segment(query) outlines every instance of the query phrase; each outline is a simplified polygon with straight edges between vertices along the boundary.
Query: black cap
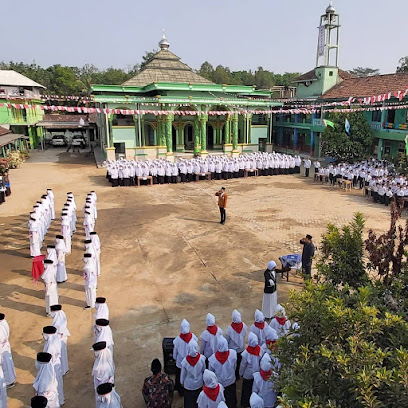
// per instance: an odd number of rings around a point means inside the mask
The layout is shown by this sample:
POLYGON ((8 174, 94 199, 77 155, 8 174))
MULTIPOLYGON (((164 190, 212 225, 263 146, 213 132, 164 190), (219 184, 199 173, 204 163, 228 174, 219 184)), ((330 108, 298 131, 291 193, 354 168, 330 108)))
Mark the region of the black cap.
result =
POLYGON ((63 239, 63 236, 61 235, 56 235, 56 239, 63 239))
POLYGON ((5 319, 5 314, 4 313, 0 313, 0 321, 5 319))
POLYGON ((67 202, 71 203, 72 201, 72 199, 71 198, 67 198, 67 202))
POLYGON ((67 207, 70 205, 68 203, 63 203, 65 204, 62 206, 67 207))
POLYGON ((85 215, 86 214, 90 215, 91 213, 87 211, 85 211, 85 215))
POLYGON ((47 326, 43 327, 43 333, 46 334, 55 334, 57 332, 57 328, 53 326, 47 326))
POLYGON ((95 190, 91 190, 90 193, 95 193, 95 190))
POLYGON ((102 350, 106 348, 106 341, 103 341, 95 343, 92 345, 93 350, 96 351, 102 350))
POLYGON ((36 201, 36 203, 41 204, 41 201, 36 201))
POLYGON ((36 218, 30 217, 30 220, 35 221, 36 221, 36 218))
POLYGON ((109 383, 103 383, 105 384, 101 384, 97 387, 97 391, 98 395, 105 395, 111 393, 113 388, 113 384, 109 383))
POLYGON ((53 261, 50 259, 45 259, 44 262, 46 264, 53 264, 53 261))
POLYGON ((106 298, 104 297, 97 297, 96 299, 96 303, 100 303, 101 304, 106 303, 106 298))
POLYGON ((55 245, 47 245, 47 248, 54 249, 55 249, 55 245))
POLYGON ((91 232, 90 231, 90 235, 95 235, 98 233, 95 231, 91 232))
POLYGON ((42 198, 46 198, 47 197, 44 193, 41 197, 42 198))
POLYGON ((51 188, 47 188, 47 191, 52 190, 51 188))
POLYGON ((35 397, 31 398, 31 408, 46 408, 48 403, 48 401, 46 397, 42 396, 33 396, 35 397))
POLYGON ((105 319, 98 319, 95 321, 96 325, 101 326, 108 326, 109 324, 109 320, 105 319))
POLYGON ((306 238, 311 239, 312 239, 312 236, 308 234, 307 233, 306 238))
POLYGON ((153 360, 151 364, 151 370, 153 374, 156 374, 160 372, 162 368, 161 362, 157 358, 153 360))
POLYGON ((72 192, 68 192, 67 195, 72 194, 74 194, 72 192))
POLYGON ((84 254, 84 258, 91 258, 92 256, 92 254, 86 253, 84 254))
POLYGON ((54 305, 51 305, 50 308, 51 311, 58 311, 62 310, 62 305, 58 304, 54 305))
POLYGON ((37 354, 37 360, 38 362, 47 363, 51 361, 52 355, 49 353, 45 352, 41 352, 37 354))
POLYGON ((84 241, 84 244, 90 244, 93 242, 89 239, 88 239, 84 241))

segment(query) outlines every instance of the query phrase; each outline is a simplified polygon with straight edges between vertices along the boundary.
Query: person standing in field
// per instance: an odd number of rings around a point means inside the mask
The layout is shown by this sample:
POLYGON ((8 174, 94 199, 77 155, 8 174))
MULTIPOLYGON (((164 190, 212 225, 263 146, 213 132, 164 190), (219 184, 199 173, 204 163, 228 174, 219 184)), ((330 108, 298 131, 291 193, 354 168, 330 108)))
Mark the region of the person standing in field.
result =
POLYGON ((220 224, 225 224, 226 220, 226 208, 228 196, 226 192, 224 191, 226 190, 225 187, 223 187, 214 195, 218 196, 218 204, 220 211, 221 219, 220 224))

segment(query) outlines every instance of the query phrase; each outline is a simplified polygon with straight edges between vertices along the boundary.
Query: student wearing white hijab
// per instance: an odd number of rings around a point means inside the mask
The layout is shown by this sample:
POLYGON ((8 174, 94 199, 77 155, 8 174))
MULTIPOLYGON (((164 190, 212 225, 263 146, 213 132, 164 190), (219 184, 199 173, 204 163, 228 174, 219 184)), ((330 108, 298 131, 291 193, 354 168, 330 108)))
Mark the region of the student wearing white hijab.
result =
POLYGON ((65 401, 64 397, 63 386, 63 377, 61 363, 61 340, 56 328, 53 326, 45 326, 43 329, 43 337, 45 341, 44 347, 43 351, 52 355, 51 362, 54 368, 55 373, 58 384, 58 396, 60 405, 63 405, 65 401))
POLYGON ((85 211, 83 224, 84 226, 86 239, 88 240, 90 237, 90 232, 94 232, 95 220, 91 212, 87 211, 85 211))
MULTIPOLYGON (((1 363, 1 367, 3 372, 5 384, 9 388, 13 387, 15 383, 16 377, 15 369, 13 360, 11 352, 11 347, 9 341, 10 330, 8 323, 5 319, 5 315, 2 313, 0 313, 0 347, 1 363)), ((1 395, 1 389, 0 390, 0 397, 1 395)), ((1 383, 0 387, 1 388, 1 383)))
POLYGON ((212 355, 218 350, 218 338, 223 335, 222 329, 216 326, 215 317, 209 312, 206 317, 206 321, 207 327, 200 336, 201 340, 201 345, 200 352, 208 359, 212 355))
POLYGON ((180 382, 180 378, 182 366, 182 361, 187 355, 187 349, 188 345, 191 340, 198 342, 197 338, 194 334, 190 332, 190 323, 185 319, 183 319, 180 326, 180 335, 173 340, 173 346, 174 344, 173 353, 173 357, 176 362, 176 369, 175 388, 178 392, 180 396, 184 396, 184 390, 180 382))
POLYGON ((46 259, 50 259, 53 261, 54 265, 57 265, 57 260, 58 262, 56 250, 55 247, 55 245, 47 245, 47 252, 46 259))
POLYGON ((8 401, 7 392, 7 387, 2 367, 2 363, 3 355, 0 355, 0 408, 7 408, 8 401))
POLYGON ((57 258, 57 270, 56 279, 57 283, 62 283, 66 281, 67 279, 66 267, 65 262, 65 258, 67 250, 66 247, 65 242, 62 235, 57 235, 56 238, 55 243, 55 247, 57 258))
POLYGON ((71 253, 71 234, 72 236, 70 222, 68 215, 62 215, 61 218, 61 235, 63 236, 65 244, 66 249, 66 253, 69 254, 71 253))
POLYGON ((266 353, 270 356, 271 356, 271 352, 270 347, 276 344, 278 340, 278 336, 276 330, 271 328, 268 324, 265 329, 266 337, 266 341, 261 347, 261 352, 262 356, 266 353))
POLYGON ((104 319, 109 320, 109 308, 106 302, 106 298, 102 297, 98 297, 96 298, 95 307, 95 312, 94 317, 95 321, 98 319, 104 319))
POLYGON ((58 304, 58 290, 57 286, 55 269, 53 265, 53 260, 44 259, 44 271, 41 277, 43 279, 45 286, 45 298, 46 314, 48 315, 51 313, 50 306, 54 304, 58 304))
POLYGON ((237 362, 237 354, 235 350, 229 349, 227 340, 223 337, 219 337, 218 342, 218 351, 209 358, 209 369, 214 372, 219 382, 224 388, 224 394, 226 402, 230 408, 237 408, 236 385, 236 374, 235 374, 237 362))
POLYGON ((70 335, 70 333, 67 327, 67 319, 65 314, 62 309, 62 305, 56 304, 58 305, 51 305, 50 310, 51 308, 51 313, 52 321, 51 326, 54 326, 57 330, 57 332, 61 339, 61 367, 63 375, 67 374, 69 370, 68 358, 67 349, 67 340, 70 335))
POLYGON ((54 201, 55 199, 54 194, 51 188, 48 188, 47 191, 47 195, 49 199, 51 214, 51 220, 54 220, 55 218, 55 205, 54 201))
POLYGON ((267 325, 263 313, 257 309, 254 314, 255 319, 254 323, 250 326, 250 331, 254 333, 258 338, 259 345, 263 345, 266 342, 265 329, 267 325))
POLYGON ((242 359, 239 372, 243 379, 241 399, 241 407, 248 407, 253 383, 253 373, 260 371, 261 348, 258 343, 258 337, 254 333, 250 332, 248 335, 248 346, 246 350, 242 353, 242 359))
POLYGON ((101 246, 99 237, 95 231, 91 231, 93 232, 90 232, 90 238, 92 242, 92 246, 93 245, 96 257, 97 269, 97 275, 100 276, 101 274, 100 253, 101 255, 101 246))
POLYGON ((197 408, 197 399, 203 385, 203 374, 205 370, 206 362, 205 356, 201 355, 198 350, 198 343, 193 339, 188 343, 187 350, 187 356, 182 361, 182 366, 180 378, 181 385, 184 387, 184 408, 197 408))
POLYGON ((291 327, 291 322, 286 317, 285 309, 279 304, 278 304, 276 309, 275 312, 275 317, 271 320, 270 325, 271 328, 275 329, 279 337, 285 336, 289 331, 291 327))
POLYGON ((85 287, 86 301, 87 306, 84 308, 87 309, 94 308, 96 299, 97 278, 96 263, 94 259, 90 253, 85 253, 83 260, 84 264, 83 271, 84 283, 85 287))
POLYGON ((29 232, 30 248, 30 254, 32 258, 41 255, 41 246, 40 239, 39 226, 39 222, 36 217, 32 215, 29 220, 27 224, 29 232))
POLYGON ((266 319, 270 319, 274 316, 274 312, 276 308, 277 304, 277 293, 276 274, 275 269, 277 264, 273 261, 268 261, 267 268, 264 272, 264 281, 265 279, 262 307, 262 311, 266 319))
POLYGON ((120 397, 115 390, 113 384, 109 383, 101 384, 97 387, 97 393, 98 395, 96 404, 96 408, 123 408, 121 402, 120 397))
POLYGON ((217 408, 220 402, 225 400, 223 390, 224 392, 224 387, 219 383, 215 374, 215 373, 206 369, 203 375, 204 385, 203 389, 199 395, 197 402, 198 404, 198 408, 217 408))
POLYGON ((237 355, 236 379, 238 382, 239 378, 239 367, 241 362, 242 354, 245 348, 245 342, 246 336, 248 329, 246 324, 242 322, 241 313, 235 309, 232 313, 232 321, 231 325, 227 328, 226 338, 228 342, 228 347, 236 351, 237 355))
POLYGON ((99 342, 104 341, 106 342, 106 346, 111 350, 113 356, 113 348, 114 344, 112 331, 109 325, 109 320, 103 319, 98 319, 95 321, 94 330, 94 339, 95 343, 99 342))
POLYGON ((263 408, 265 407, 263 399, 260 397, 254 392, 251 394, 250 401, 250 408, 263 408))
POLYGON ((261 360, 260 365, 260 371, 255 373, 254 374, 254 381, 252 391, 256 393, 263 399, 265 408, 274 408, 276 403, 277 398, 277 394, 274 389, 274 384, 271 380, 271 377, 274 378, 274 374, 271 367, 271 359, 268 354, 264 354, 261 360))
POLYGON ((95 391, 95 397, 97 402, 98 395, 96 391, 98 386, 101 384, 108 383, 114 384, 115 365, 114 363, 112 354, 109 348, 107 348, 105 341, 94 343, 92 347, 95 356, 95 360, 92 371, 93 378, 95 391))
POLYGON ((58 393, 58 384, 54 367, 51 362, 52 357, 50 353, 41 352, 37 354, 36 367, 38 371, 33 386, 35 390, 35 394, 39 396, 45 396, 47 399, 47 408, 60 408, 58 393))

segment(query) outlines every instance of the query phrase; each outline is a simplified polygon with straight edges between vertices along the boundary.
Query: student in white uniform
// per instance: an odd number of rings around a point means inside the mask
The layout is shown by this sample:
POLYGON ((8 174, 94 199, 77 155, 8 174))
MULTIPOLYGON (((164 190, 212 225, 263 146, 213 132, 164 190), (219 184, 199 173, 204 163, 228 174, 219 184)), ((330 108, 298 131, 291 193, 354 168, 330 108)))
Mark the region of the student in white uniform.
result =
POLYGON ((100 319, 104 319, 109 320, 109 308, 106 302, 106 298, 104 297, 97 297, 95 301, 95 309, 94 320, 100 319))
POLYGON ((114 384, 115 366, 112 354, 109 348, 107 348, 105 341, 101 341, 93 344, 92 348, 94 352, 95 358, 93 367, 92 372, 94 383, 95 394, 96 402, 98 395, 96 391, 98 386, 105 383, 109 383, 114 384))
POLYGON ((228 348, 228 341, 223 337, 218 338, 218 351, 209 358, 209 370, 214 372, 219 382, 224 388, 225 400, 229 408, 237 408, 236 385, 236 376, 235 372, 237 364, 237 354, 235 350, 228 348))
POLYGON ((279 303, 278 305, 275 312, 275 317, 271 320, 270 325, 271 328, 275 329, 279 337, 281 337, 285 335, 289 332, 291 325, 290 321, 286 318, 286 315, 285 310, 279 303))
POLYGON ((198 345, 195 340, 191 340, 187 347, 187 356, 182 361, 182 366, 180 380, 181 384, 184 388, 184 408, 197 408, 197 400, 203 385, 203 374, 205 370, 206 362, 205 356, 201 355, 198 350, 198 345))
POLYGON ((58 384, 58 396, 60 405, 63 405, 65 401, 64 397, 63 386, 63 377, 61 363, 61 339, 54 326, 44 326, 43 329, 43 337, 45 341, 44 347, 43 351, 52 355, 51 362, 54 368, 55 373, 58 384))
POLYGON ((37 374, 33 386, 36 395, 41 396, 45 396, 47 399, 47 408, 60 408, 58 393, 58 383, 55 371, 51 361, 52 357, 50 353, 41 352, 37 354, 36 364, 37 374))
POLYGON ((63 375, 67 374, 69 370, 68 358, 67 349, 67 341, 70 333, 67 327, 67 319, 65 314, 62 309, 62 305, 56 304, 58 305, 51 305, 50 310, 51 308, 51 313, 52 321, 51 326, 54 326, 57 330, 57 332, 61 339, 61 367, 63 375))
MULTIPOLYGON (((5 318, 4 314, 0 312, 0 343, 1 367, 3 371, 4 379, 6 386, 10 388, 14 386, 16 378, 15 368, 11 352, 11 347, 9 341, 10 331, 8 323, 5 318)), ((1 395, 1 389, 0 392, 1 395)))
POLYGON ((250 330, 253 333, 257 336, 259 345, 263 345, 266 341, 266 337, 265 330, 267 323, 265 322, 265 318, 262 312, 257 309, 254 314, 255 320, 253 324, 251 325, 250 330))
POLYGON ((55 241, 55 247, 57 259, 57 270, 56 279, 57 283, 61 283, 66 281, 67 279, 66 267, 65 262, 65 258, 67 250, 66 248, 64 239, 62 235, 57 235, 55 241))
POLYGON ((178 392, 180 396, 184 396, 184 390, 180 382, 180 378, 182 366, 182 362, 187 355, 187 351, 188 345, 191 340, 198 342, 197 338, 190 330, 190 323, 184 318, 180 326, 180 335, 176 337, 173 341, 174 348, 173 349, 173 357, 176 363, 176 369, 175 388, 178 392))
POLYGON ((98 395, 96 403, 96 408, 121 408, 123 407, 121 403, 120 397, 116 391, 114 385, 110 383, 106 383, 104 384, 100 384, 97 388, 97 393, 98 395))
POLYGON ((51 314, 50 306, 54 304, 58 304, 58 290, 57 286, 55 268, 52 260, 44 259, 44 271, 41 277, 43 279, 45 286, 45 300, 46 314, 49 315, 51 314))
POLYGON ((106 347, 108 347, 111 351, 113 357, 113 350, 114 346, 113 335, 112 331, 109 325, 109 320, 103 319, 98 319, 95 321, 94 328, 94 341, 95 343, 103 341, 107 342, 106 343, 106 347))
POLYGON ((255 373, 254 374, 254 381, 252 391, 256 393, 263 399, 265 408, 274 408, 276 403, 277 398, 277 394, 274 389, 274 385, 272 381, 271 382, 271 377, 274 378, 274 374, 272 370, 271 363, 271 359, 268 354, 264 354, 261 360, 260 365, 260 371, 255 373))
POLYGON ((250 408, 262 408, 266 407, 264 405, 263 399, 253 392, 251 395, 250 400, 250 408))
POLYGON ((227 328, 226 338, 228 342, 228 347, 236 351, 237 353, 237 361, 236 376, 236 380, 239 380, 239 368, 241 361, 242 357, 242 353, 245 348, 245 342, 246 336, 248 329, 246 324, 242 322, 241 313, 235 309, 232 313, 232 321, 231 325, 227 328))
POLYGON ((261 348, 258 343, 258 338, 254 333, 250 332, 248 335, 248 346, 246 350, 242 353, 242 360, 240 366, 240 374, 243 378, 241 400, 241 407, 249 407, 249 401, 252 390, 253 381, 253 373, 260 371, 261 348))
POLYGON ((204 385, 203 389, 199 395, 197 402, 198 404, 198 408, 218 408, 219 402, 225 401, 224 392, 223 394, 224 388, 218 381, 216 376, 214 372, 207 370, 206 369, 203 375, 204 385))
POLYGON ((94 248, 96 258, 97 268, 97 275, 100 276, 101 274, 101 266, 100 262, 101 246, 99 236, 98 236, 96 231, 92 231, 91 233, 90 231, 90 238, 92 242, 92 245, 94 248))
POLYGON ((30 247, 30 254, 32 258, 41 255, 41 246, 40 241, 39 226, 39 222, 38 222, 36 217, 35 216, 31 216, 27 224, 28 224, 29 233, 30 247))
POLYGON ((201 339, 201 344, 200 353, 204 355, 207 359, 218 350, 218 338, 223 335, 222 329, 216 326, 215 317, 211 313, 207 313, 206 319, 207 329, 203 331, 200 337, 201 339))
POLYGON ((97 281, 97 269, 95 260, 92 258, 92 254, 86 253, 85 252, 83 260, 84 264, 83 271, 84 282, 86 298, 86 305, 85 309, 95 308, 96 295, 97 281))

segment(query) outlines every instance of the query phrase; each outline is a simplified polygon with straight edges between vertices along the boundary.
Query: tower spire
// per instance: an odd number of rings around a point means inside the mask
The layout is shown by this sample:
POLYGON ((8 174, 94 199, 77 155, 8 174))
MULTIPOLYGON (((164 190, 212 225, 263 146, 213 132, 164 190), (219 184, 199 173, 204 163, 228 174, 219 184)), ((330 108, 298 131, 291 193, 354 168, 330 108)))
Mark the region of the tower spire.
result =
POLYGON ((160 49, 167 49, 171 46, 170 45, 167 40, 165 34, 165 29, 162 29, 163 33, 162 34, 162 38, 159 44, 160 49))

